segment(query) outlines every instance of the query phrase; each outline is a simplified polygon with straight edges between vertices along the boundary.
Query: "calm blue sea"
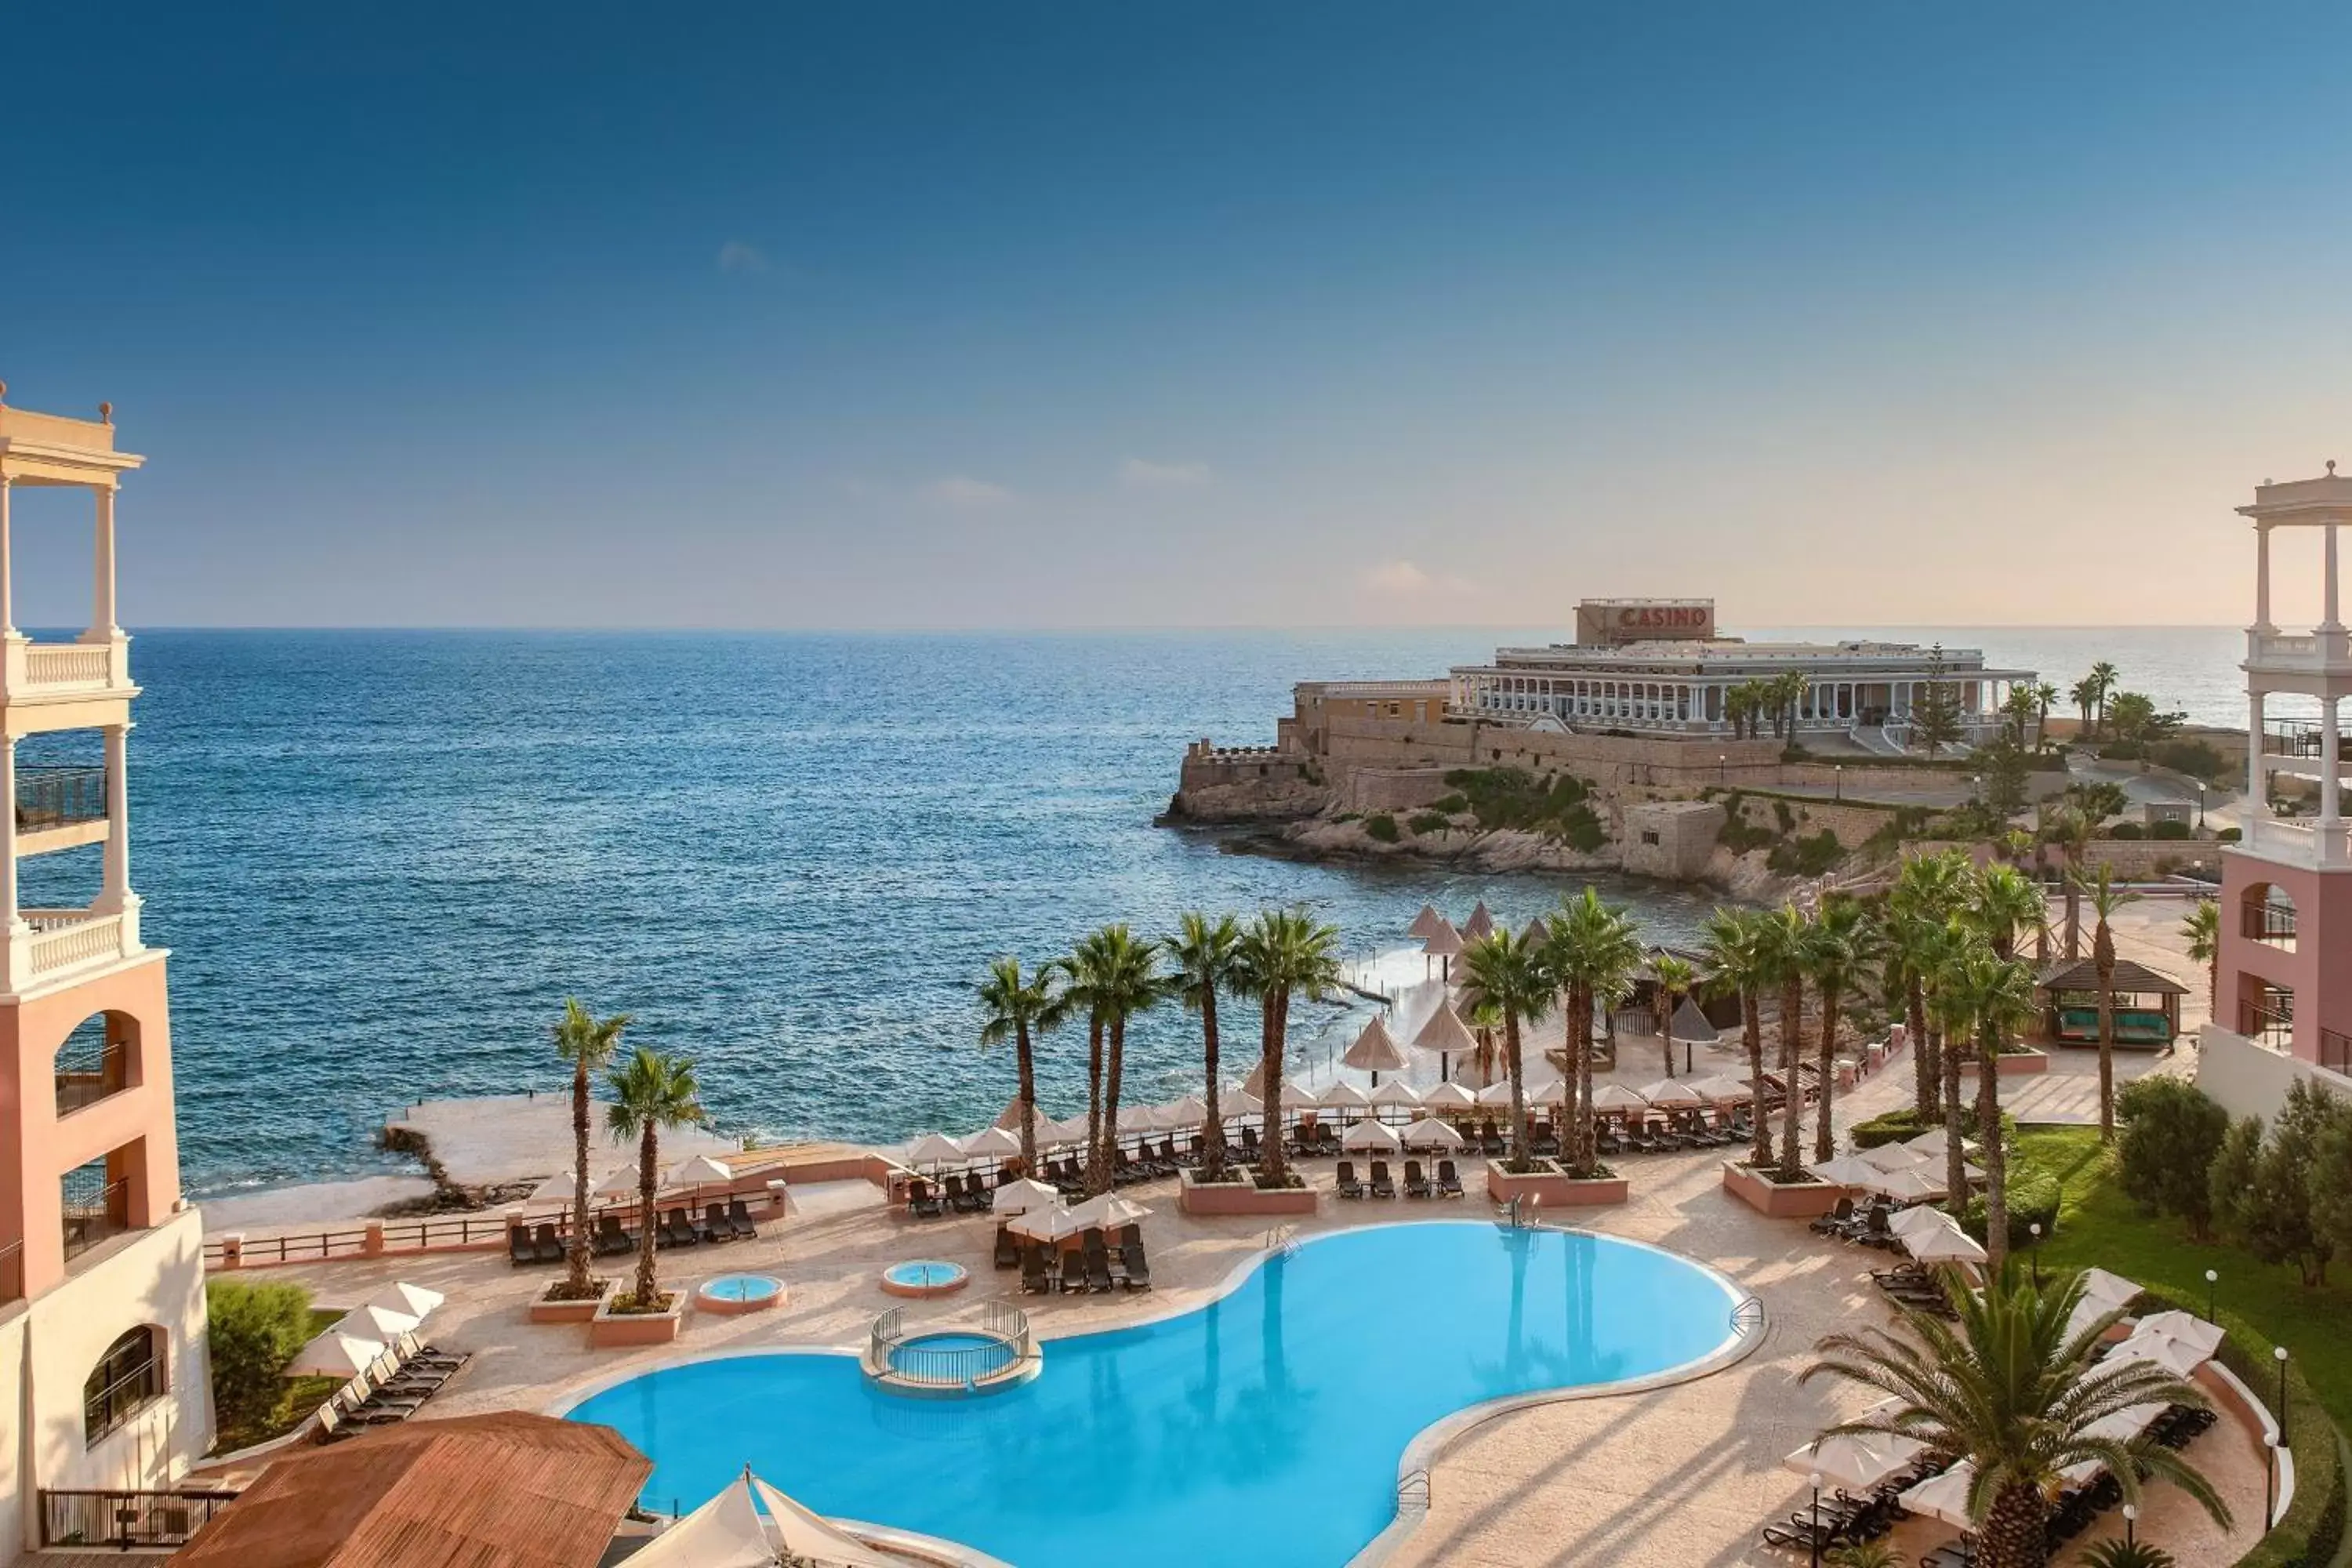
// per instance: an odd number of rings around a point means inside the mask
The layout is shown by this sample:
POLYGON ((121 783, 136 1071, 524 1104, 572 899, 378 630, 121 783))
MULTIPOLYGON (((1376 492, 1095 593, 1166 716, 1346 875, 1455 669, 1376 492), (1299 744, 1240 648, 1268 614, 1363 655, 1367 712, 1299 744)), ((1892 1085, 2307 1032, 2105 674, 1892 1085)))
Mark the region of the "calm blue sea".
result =
MULTIPOLYGON (((173 948, 173 1022, 186 1183, 194 1194, 386 1169, 372 1138, 384 1114, 416 1098, 558 1087, 545 1030, 566 994, 638 1018, 634 1037, 693 1055, 723 1131, 878 1140, 980 1124, 1010 1095, 1010 1060, 976 1050, 969 988, 994 953, 1047 958, 1094 924, 1120 918, 1157 930, 1181 910, 1303 902, 1339 927, 1353 955, 1391 948, 1423 900, 1462 913, 1480 896, 1517 921, 1561 890, 1540 880, 1305 866, 1221 852, 1213 839, 1154 827, 1190 738, 1266 742, 1293 679, 1432 673, 1540 632, 1248 633, 1053 636, 844 636, 153 631, 135 640, 133 669, 146 689, 132 742, 133 873, 150 941, 173 948)), ((1920 632, 2072 677, 2103 656, 2166 700, 2224 723, 2239 710, 2228 630, 1920 632)), ((1133 1046, 1144 1095, 1186 1082, 1194 1036, 1173 1016, 1146 1022, 1133 1046)), ((83 898, 98 879, 95 847, 27 863, 27 902, 83 898)), ((1664 938, 1690 931, 1708 902, 1679 889, 1616 885, 1664 938)), ((1063 1038, 1045 1053, 1048 1106, 1066 1113, 1083 1091, 1083 1038, 1063 1038)))

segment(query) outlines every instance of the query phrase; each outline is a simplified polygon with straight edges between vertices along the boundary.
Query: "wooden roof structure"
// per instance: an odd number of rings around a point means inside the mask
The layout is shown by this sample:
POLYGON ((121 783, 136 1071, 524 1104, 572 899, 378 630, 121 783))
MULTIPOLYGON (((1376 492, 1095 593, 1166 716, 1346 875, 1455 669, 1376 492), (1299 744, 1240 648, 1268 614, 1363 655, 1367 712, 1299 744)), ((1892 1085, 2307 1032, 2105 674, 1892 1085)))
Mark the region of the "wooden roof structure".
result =
POLYGON ((612 1428, 517 1412, 416 1421, 280 1458, 172 1559, 194 1568, 594 1568, 651 1471, 651 1463, 612 1428))
MULTIPOLYGON (((2117 994, 2154 994, 2184 995, 2189 993, 2188 986, 2137 962, 2118 957, 2114 967, 2113 988, 2117 994)), ((2086 955, 2075 962, 2058 961, 2038 976, 2036 984, 2043 989, 2059 992, 2095 994, 2100 987, 2095 960, 2086 955)))

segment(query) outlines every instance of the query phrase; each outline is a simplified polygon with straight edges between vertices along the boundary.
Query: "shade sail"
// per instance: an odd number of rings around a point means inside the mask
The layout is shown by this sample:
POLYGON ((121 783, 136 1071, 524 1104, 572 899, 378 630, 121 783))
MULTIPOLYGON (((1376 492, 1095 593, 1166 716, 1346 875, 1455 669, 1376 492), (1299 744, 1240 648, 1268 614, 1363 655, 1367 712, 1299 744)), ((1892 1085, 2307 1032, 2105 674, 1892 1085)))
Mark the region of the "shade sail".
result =
POLYGON ((1433 906, 1425 903, 1407 929, 1407 934, 1416 940, 1424 941, 1433 936, 1443 922, 1443 918, 1433 906))
POLYGON ((1417 1109, 1423 1104, 1423 1096, 1402 1079, 1392 1079, 1370 1091, 1366 1099, 1375 1108, 1400 1109, 1417 1109))
POLYGON ((1365 1120, 1351 1126, 1340 1139, 1341 1148, 1351 1152, 1394 1152, 1402 1147, 1402 1142, 1397 1131, 1384 1123, 1372 1120, 1365 1120))
POLYGON ((1405 1056, 1380 1016, 1375 1013, 1341 1058, 1343 1065, 1361 1070, 1373 1071, 1396 1071, 1407 1066, 1405 1056))
POLYGON ((1055 1188, 1033 1179, 1024 1178, 998 1186, 991 1196, 992 1211, 1001 1217, 1050 1209, 1060 1205, 1061 1196, 1055 1188))
POLYGON ((1318 1097, 1318 1108, 1336 1110, 1364 1110, 1369 1108, 1370 1101, 1365 1091, 1346 1081, 1338 1081, 1328 1088, 1318 1097))
POLYGON ((283 1376, 330 1376, 346 1379, 362 1373, 384 1356, 387 1348, 384 1342, 331 1328, 305 1344, 283 1370, 283 1376))
POLYGON ((1433 1087, 1421 1097, 1423 1108, 1436 1110, 1461 1110, 1474 1108, 1477 1101, 1475 1092, 1465 1086, 1457 1082, 1448 1081, 1433 1087))
POLYGON ((869 1550, 845 1532, 755 1477, 751 1484, 778 1534, 783 1551, 793 1555, 812 1559, 830 1568, 904 1568, 901 1562, 869 1550))
POLYGON ((367 1299, 363 1305, 382 1306, 422 1321, 446 1300, 443 1293, 404 1281, 395 1281, 380 1289, 367 1299))
POLYGON ((1963 1458, 1946 1470, 1900 1493, 1901 1504, 1914 1513, 1924 1514, 1969 1531, 1976 1527, 1968 1510, 1968 1494, 1975 1479, 1972 1463, 1963 1458))
POLYGON ((776 1554, 760 1519, 747 1479, 740 1476, 717 1496, 671 1525, 627 1559, 636 1568, 772 1568, 776 1554))
POLYGON ((1787 1455, 1783 1467, 1802 1476, 1820 1475, 1824 1483, 1856 1489, 1871 1489, 1911 1466, 1926 1449, 1925 1443, 1895 1433, 1833 1433, 1787 1455))
POLYGON ((1407 1148, 1447 1151, 1458 1149, 1465 1142, 1461 1134, 1448 1123, 1437 1119, 1423 1119, 1412 1123, 1402 1131, 1402 1142, 1407 1148))
POLYGON ((1893 1171, 1931 1163, 1931 1156, 1900 1142, 1891 1142, 1858 1152, 1857 1157, 1881 1171, 1893 1171))
POLYGON ((372 1340, 388 1343, 420 1326, 423 1319, 381 1306, 363 1304, 344 1315, 332 1325, 334 1330, 358 1340, 372 1340))

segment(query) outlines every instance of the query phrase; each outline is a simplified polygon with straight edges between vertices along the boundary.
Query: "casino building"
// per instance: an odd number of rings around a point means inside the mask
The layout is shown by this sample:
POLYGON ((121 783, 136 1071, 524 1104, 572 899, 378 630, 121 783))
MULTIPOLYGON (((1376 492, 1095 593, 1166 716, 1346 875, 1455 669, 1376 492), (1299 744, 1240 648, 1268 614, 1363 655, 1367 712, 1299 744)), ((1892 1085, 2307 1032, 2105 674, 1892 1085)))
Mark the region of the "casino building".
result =
POLYGON ((1915 716, 1931 686, 1943 686, 1956 696, 1963 741, 1973 744, 1997 736, 2010 690, 2036 681, 2036 671, 1988 668, 1981 651, 1863 640, 1822 644, 1757 643, 1716 635, 1713 600, 1600 599, 1579 604, 1576 643, 1498 649, 1491 664, 1454 668, 1444 705, 1449 715, 1559 731, 1622 731, 1664 736, 1731 736, 1729 693, 1742 685, 1801 672, 1806 682, 1794 716, 1798 739, 1842 735, 1866 750, 1891 753, 1907 747, 1915 716))

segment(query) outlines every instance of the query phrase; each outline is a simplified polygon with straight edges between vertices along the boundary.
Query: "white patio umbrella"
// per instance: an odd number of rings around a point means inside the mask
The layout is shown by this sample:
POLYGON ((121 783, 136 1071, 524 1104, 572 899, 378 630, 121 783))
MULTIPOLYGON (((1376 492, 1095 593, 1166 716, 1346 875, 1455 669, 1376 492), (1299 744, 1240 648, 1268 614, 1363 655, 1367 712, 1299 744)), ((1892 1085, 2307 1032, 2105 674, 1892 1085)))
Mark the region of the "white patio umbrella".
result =
POLYGON ((1512 1100, 1511 1084, 1508 1075, 1498 1077, 1496 1081, 1478 1091, 1476 1099, 1478 1106, 1495 1108, 1509 1107, 1512 1100))
POLYGON ((1258 1096, 1245 1089, 1237 1089, 1221 1096, 1220 1112, 1227 1117, 1261 1115, 1265 1107, 1258 1096))
POLYGON ((1751 1100, 1754 1097, 1754 1090, 1745 1083, 1727 1076, 1710 1075, 1685 1080, 1685 1085, 1691 1092, 1710 1102, 1728 1104, 1751 1100))
POLYGON ((1199 1097, 1186 1095, 1160 1109, 1164 1119, 1164 1124, 1174 1130, 1192 1129, 1203 1125, 1206 1120, 1206 1105, 1199 1097))
POLYGON ((1456 1150, 1464 1145, 1465 1140, 1458 1131, 1444 1121, 1432 1118, 1425 1118, 1410 1123, 1402 1131, 1402 1142, 1406 1148, 1448 1151, 1456 1150))
POLYGON ((1910 1256, 1919 1262, 1958 1262, 1982 1265, 1987 1259, 1986 1249, 1948 1216, 1943 1216, 1943 1224, 1937 1226, 1924 1226, 1897 1237, 1910 1256))
POLYGON ((1787 1455, 1783 1467, 1802 1476, 1820 1475, 1825 1482, 1857 1490, 1871 1489, 1909 1467, 1926 1448, 1926 1444, 1904 1435, 1870 1432, 1832 1434, 1787 1455))
POLYGON ((1468 1055, 1477 1049, 1478 1040, 1460 1016, 1450 999, 1442 1002, 1414 1037, 1412 1043, 1415 1048, 1438 1054, 1441 1059, 1441 1080, 1450 1078, 1450 1066, 1453 1057, 1468 1055))
POLYGON ((1593 1092, 1593 1109, 1597 1111, 1643 1111, 1650 1109, 1650 1102, 1634 1089, 1615 1082, 1604 1082, 1595 1085, 1593 1092))
MULTIPOLYGON (((1948 1132, 1944 1127, 1937 1127, 1904 1141, 1906 1146, 1931 1158, 1942 1158, 1947 1152, 1948 1132)), ((1971 1151, 1974 1146, 1963 1140, 1963 1154, 1971 1151)))
POLYGON ((404 1281, 394 1281, 365 1300, 362 1305, 384 1307, 422 1321, 444 1302, 446 1298, 443 1293, 404 1281))
POLYGON ((1137 1224, 1150 1217, 1150 1210, 1117 1194, 1102 1194, 1067 1210, 1078 1229, 1094 1228, 1113 1229, 1130 1224, 1137 1224))
POLYGON ((1087 1119, 1082 1114, 1076 1114, 1070 1118, 1052 1124, 1053 1142, 1058 1146, 1083 1144, 1088 1137, 1087 1119))
POLYGON ((1365 1091, 1346 1081, 1337 1081, 1319 1095, 1317 1101, 1318 1109, 1356 1110, 1369 1110, 1370 1101, 1365 1091))
POLYGON ((2187 1345, 2209 1358, 2216 1353, 2226 1333, 2219 1326, 2184 1310, 2172 1310, 2148 1315, 2138 1322, 2135 1334, 2159 1334, 2187 1345))
POLYGON ((2101 1312, 2126 1308, 2141 1293, 2141 1288, 2133 1281, 2098 1267, 2092 1267, 2082 1271, 2083 1300, 2085 1303, 2097 1303, 2101 1312))
POLYGON ((1024 1213, 1007 1222, 1007 1229, 1013 1234, 1045 1242, 1055 1242, 1086 1228, 1085 1224, 1072 1221, 1073 1210, 1058 1207, 1042 1207, 1024 1213))
POLYGON ((635 1195, 640 1191, 640 1174, 635 1162, 632 1161, 613 1168, 593 1186, 592 1196, 635 1195))
POLYGON ((908 1149, 905 1157, 908 1163, 915 1165, 936 1165, 962 1162, 966 1156, 961 1144, 943 1133, 932 1132, 917 1139, 908 1149))
POLYGON ((1538 1088, 1529 1091, 1528 1098, 1530 1104, 1547 1107, 1566 1105, 1568 1099, 1568 1080, 1563 1077, 1556 1077, 1538 1088))
POLYGON ((1930 1177, 1916 1168, 1880 1173, 1862 1184, 1866 1190, 1902 1203, 1912 1203, 1940 1198, 1947 1194, 1942 1181, 1930 1177))
POLYGON ((1807 1166, 1808 1173, 1817 1180, 1842 1186, 1860 1187, 1882 1175, 1877 1170, 1852 1154, 1807 1166))
POLYGON ((1972 1462, 1963 1459, 1938 1474, 1900 1493, 1900 1502, 1912 1512, 1929 1516, 1965 1531, 1972 1531, 1977 1525, 1968 1512, 1967 1499, 1974 1476, 1972 1462))
POLYGON ((785 1554, 816 1561, 834 1568, 901 1568, 902 1560, 875 1552, 825 1520, 755 1477, 751 1481, 753 1491, 767 1512, 785 1554))
POLYGON ((1374 1109, 1397 1109, 1412 1110, 1421 1108, 1423 1102, 1423 1095, 1403 1079, 1391 1078, 1388 1082, 1372 1089, 1366 1099, 1374 1109))
POLYGON ((997 1187, 991 1197, 992 1211, 1002 1217, 1049 1209, 1058 1205, 1062 1200, 1056 1189, 1044 1183, 1029 1178, 1022 1178, 997 1187))
POLYGON ((1434 1086, 1422 1095, 1422 1104, 1424 1109, 1443 1110, 1472 1109, 1476 1105, 1475 1093, 1458 1082, 1445 1081, 1434 1086))
POLYGON ((1407 934, 1417 941, 1423 941, 1435 934, 1444 919, 1433 906, 1425 903, 1407 929, 1407 934))
POLYGON ((343 1331, 332 1326, 303 1346, 283 1370, 282 1376, 330 1376, 347 1379, 366 1371, 384 1356, 387 1348, 384 1342, 343 1331))
POLYGON ((1858 1152, 1859 1158, 1881 1171, 1894 1171, 1933 1163, 1931 1156, 1900 1142, 1891 1142, 1858 1152))
POLYGON ((962 1141, 962 1151, 967 1157, 976 1159, 1000 1159, 1016 1156, 1021 1152, 1021 1144, 1016 1133, 992 1126, 970 1136, 962 1141))
POLYGON ((372 1340, 388 1342, 421 1326, 422 1319, 382 1306, 363 1304, 346 1313, 331 1326, 334 1330, 356 1339, 372 1340))
POLYGON ((1355 1123, 1341 1136, 1340 1142, 1342 1149, 1351 1152, 1381 1153, 1394 1152, 1403 1146, 1397 1131, 1378 1121, 1369 1119, 1355 1123))
POLYGON ((1662 1079, 1641 1087, 1639 1092, 1651 1105, 1663 1109, 1676 1109, 1695 1107, 1702 1102, 1702 1097, 1696 1093, 1685 1079, 1662 1079))
POLYGON ((2122 1342, 2101 1362, 2102 1365, 2135 1361, 2154 1363, 2176 1376, 2185 1378, 2210 1358, 2210 1354, 2189 1343, 2160 1333, 2152 1333, 2141 1329, 2122 1342))
POLYGON ((727 1164, 706 1154, 696 1154, 681 1162, 671 1169, 665 1179, 667 1187, 685 1187, 730 1182, 733 1179, 733 1173, 727 1164))
POLYGON ((1949 1216, 1934 1208, 1923 1206, 1899 1208, 1890 1216, 1888 1226, 1891 1233, 1899 1237, 1916 1230, 1931 1229, 1948 1226, 1951 1223, 1949 1216))
MULTIPOLYGON (((636 1166, 632 1161, 599 1169, 591 1176, 591 1196, 623 1191, 622 1183, 627 1191, 635 1192, 636 1184, 636 1166)), ((575 1174, 569 1170, 544 1179, 530 1191, 526 1199, 529 1204, 562 1203, 568 1205, 575 1194, 575 1174)))
POLYGON ((1375 1013, 1341 1058, 1342 1065, 1370 1072, 1376 1087, 1381 1072, 1402 1070, 1407 1065, 1406 1058, 1379 1015, 1375 1013))

